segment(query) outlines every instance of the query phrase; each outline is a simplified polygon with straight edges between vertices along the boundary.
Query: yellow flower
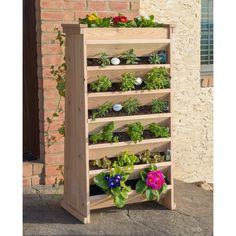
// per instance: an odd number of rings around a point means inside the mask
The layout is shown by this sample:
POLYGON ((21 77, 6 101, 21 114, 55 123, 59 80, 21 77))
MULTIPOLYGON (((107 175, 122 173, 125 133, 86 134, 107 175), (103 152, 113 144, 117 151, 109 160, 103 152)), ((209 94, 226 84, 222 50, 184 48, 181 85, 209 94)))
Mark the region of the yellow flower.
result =
POLYGON ((93 21, 97 20, 99 18, 94 14, 92 14, 88 16, 88 20, 93 21))

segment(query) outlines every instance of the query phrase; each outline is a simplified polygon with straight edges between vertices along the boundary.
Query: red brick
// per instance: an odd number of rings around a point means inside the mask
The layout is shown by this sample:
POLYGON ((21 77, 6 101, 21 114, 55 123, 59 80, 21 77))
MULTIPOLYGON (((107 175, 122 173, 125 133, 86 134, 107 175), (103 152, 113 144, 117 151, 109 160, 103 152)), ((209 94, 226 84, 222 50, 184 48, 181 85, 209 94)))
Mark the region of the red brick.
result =
POLYGON ((88 10, 97 11, 103 11, 107 10, 107 2, 99 1, 100 2, 88 1, 88 10))
POLYGON ((68 2, 64 1, 64 9, 66 10, 70 10, 68 9, 72 10, 76 10, 83 11, 86 9, 86 3, 85 1, 73 2, 68 2))
POLYGON ((73 13, 75 12, 65 12, 64 10, 64 14, 63 19, 65 21, 74 21, 75 14, 73 13))
POLYGON ((85 18, 87 14, 88 15, 89 15, 93 13, 94 12, 75 12, 75 21, 78 21, 80 17, 81 18, 85 18))
POLYGON ((64 164, 64 153, 60 153, 62 154, 45 154, 45 164, 55 164, 59 165, 64 164))
POLYGON ((34 163, 33 166, 33 175, 41 175, 43 173, 44 169, 44 164, 42 163, 34 163))
POLYGON ((137 1, 132 0, 130 4, 131 4, 131 10, 139 10, 140 8, 140 1, 138 0, 139 1, 135 0, 137 1))
POLYGON ((41 34, 41 39, 40 39, 41 41, 39 42, 46 43, 50 43, 54 44, 57 43, 56 38, 57 34, 54 32, 50 33, 44 32, 41 34))
POLYGON ((57 169, 59 165, 46 165, 45 168, 45 176, 55 176, 60 175, 60 173, 57 169))
POLYGON ((125 1, 113 1, 115 2, 111 1, 113 2, 109 2, 109 6, 110 10, 114 10, 118 11, 123 10, 129 10, 129 2, 125 1))
POLYGON ((63 12, 42 12, 41 15, 41 20, 49 20, 53 21, 52 20, 56 21, 60 20, 59 21, 63 20, 63 12))
POLYGON ((47 145, 40 144, 40 150, 45 151, 47 153, 63 153, 64 151, 64 144, 62 143, 56 143, 54 144, 49 147, 45 146, 47 145))
POLYGON ((31 186, 31 178, 23 178, 23 187, 26 187, 31 186))
POLYGON ((55 180, 57 176, 45 176, 45 185, 53 185, 55 182, 55 180))
POLYGON ((54 1, 50 0, 41 0, 40 3, 41 9, 63 9, 64 3, 64 1, 58 0, 54 1))
POLYGON ((33 172, 32 168, 32 164, 28 162, 23 162, 23 176, 26 177, 32 176, 32 170, 33 172))
POLYGON ((58 55, 44 55, 42 58, 42 65, 45 66, 59 65, 63 63, 64 62, 63 57, 64 56, 58 55))
POLYGON ((34 185, 38 185, 43 184, 40 176, 32 176, 31 180, 31 184, 34 186, 34 185))
POLYGON ((59 44, 42 44, 41 47, 39 45, 42 54, 45 55, 57 55, 61 53, 61 46, 60 48, 59 44))
POLYGON ((56 22, 45 22, 41 24, 41 28, 42 32, 54 32, 54 29, 57 28, 60 30, 62 30, 61 24, 56 22))

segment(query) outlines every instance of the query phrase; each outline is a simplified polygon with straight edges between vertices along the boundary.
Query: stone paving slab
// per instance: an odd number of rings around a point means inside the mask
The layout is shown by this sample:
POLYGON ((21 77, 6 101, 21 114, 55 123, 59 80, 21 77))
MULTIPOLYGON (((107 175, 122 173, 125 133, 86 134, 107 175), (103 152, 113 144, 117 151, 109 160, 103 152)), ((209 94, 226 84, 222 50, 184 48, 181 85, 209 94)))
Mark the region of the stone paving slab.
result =
POLYGON ((148 202, 129 205, 122 209, 111 208, 92 211, 91 216, 91 223, 86 225, 82 224, 70 214, 60 207, 60 201, 63 189, 53 189, 47 186, 36 186, 24 189, 24 200, 23 215, 24 223, 23 230, 25 236, 49 236, 53 235, 57 236, 90 235, 133 235, 137 236, 141 235, 174 236, 207 236, 213 235, 213 193, 205 190, 192 184, 189 184, 175 180, 175 201, 177 205, 176 210, 172 211, 168 210, 154 202, 148 202))

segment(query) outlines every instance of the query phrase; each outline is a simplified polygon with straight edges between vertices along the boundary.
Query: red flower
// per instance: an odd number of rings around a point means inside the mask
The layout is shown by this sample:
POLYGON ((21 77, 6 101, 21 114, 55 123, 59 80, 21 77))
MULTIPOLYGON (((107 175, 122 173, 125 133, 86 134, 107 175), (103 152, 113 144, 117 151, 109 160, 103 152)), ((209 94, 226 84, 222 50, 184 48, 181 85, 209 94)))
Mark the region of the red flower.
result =
POLYGON ((114 17, 113 18, 113 23, 115 24, 122 23, 126 23, 128 21, 127 17, 123 16, 116 16, 114 17))

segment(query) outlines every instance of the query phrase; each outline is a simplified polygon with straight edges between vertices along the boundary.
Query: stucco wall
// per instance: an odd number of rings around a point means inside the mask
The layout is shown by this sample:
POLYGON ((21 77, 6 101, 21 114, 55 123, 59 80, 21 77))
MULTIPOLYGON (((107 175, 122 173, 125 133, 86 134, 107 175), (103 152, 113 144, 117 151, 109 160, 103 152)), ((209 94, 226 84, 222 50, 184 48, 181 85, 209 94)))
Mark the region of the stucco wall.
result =
POLYGON ((201 0, 140 0, 140 13, 143 15, 154 14, 159 22, 176 24, 173 41, 173 50, 172 61, 173 65, 172 72, 172 86, 174 90, 173 103, 173 151, 172 153, 175 166, 174 169, 174 177, 189 182, 202 181, 213 182, 213 133, 212 129, 213 117, 213 92, 212 88, 201 88, 200 81, 200 9, 201 0))

